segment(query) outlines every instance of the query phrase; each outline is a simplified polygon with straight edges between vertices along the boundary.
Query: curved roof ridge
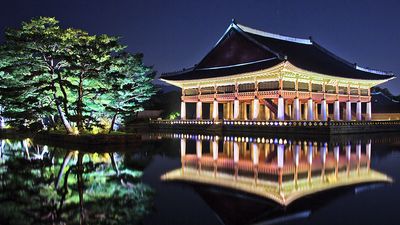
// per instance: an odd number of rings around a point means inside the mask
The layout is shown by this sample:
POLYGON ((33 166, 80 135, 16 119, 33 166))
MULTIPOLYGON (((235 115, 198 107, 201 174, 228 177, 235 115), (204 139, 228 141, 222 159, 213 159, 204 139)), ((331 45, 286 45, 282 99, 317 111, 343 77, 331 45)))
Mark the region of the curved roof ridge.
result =
POLYGON ((350 62, 347 60, 339 56, 322 46, 313 40, 312 43, 312 45, 316 47, 317 49, 322 51, 332 57, 339 61, 341 61, 341 62, 346 64, 351 67, 355 68, 354 66, 355 64, 350 62))
POLYGON ((170 72, 162 73, 161 76, 171 76, 185 72, 193 71, 195 68, 195 66, 188 68, 184 68, 180 70, 170 72))
POLYGON ((393 75, 395 74, 384 71, 358 66, 357 63, 352 63, 343 58, 328 50, 324 47, 312 40, 312 44, 320 50, 334 58, 348 65, 349 66, 361 71, 366 72, 372 73, 380 75, 393 75))
POLYGON ((361 70, 361 71, 373 73, 383 75, 394 75, 394 73, 380 70, 368 68, 369 67, 364 67, 358 66, 356 63, 355 67, 357 70, 361 70))
POLYGON ((277 59, 277 57, 271 57, 273 58, 268 58, 260 60, 253 61, 244 63, 237 64, 225 66, 210 67, 204 68, 199 68, 196 70, 212 70, 217 69, 230 68, 240 66, 254 64, 262 62, 264 62, 272 60, 277 59))
POLYGON ((237 24, 238 27, 244 31, 250 33, 266 37, 282 40, 292 42, 309 45, 312 45, 312 41, 310 39, 306 39, 293 37, 277 34, 267 32, 256 29, 242 25, 243 24, 237 24))

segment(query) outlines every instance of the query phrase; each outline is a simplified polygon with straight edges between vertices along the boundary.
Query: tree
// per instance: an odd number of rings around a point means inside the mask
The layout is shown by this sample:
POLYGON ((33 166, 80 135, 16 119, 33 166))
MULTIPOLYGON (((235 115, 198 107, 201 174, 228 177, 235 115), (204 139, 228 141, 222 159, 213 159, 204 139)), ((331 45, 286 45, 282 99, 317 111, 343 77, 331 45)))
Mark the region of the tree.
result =
POLYGON ((27 76, 31 71, 38 70, 34 62, 33 64, 28 66, 23 62, 24 58, 14 54, 4 54, 4 49, 0 53, 0 79, 0 99, 4 107, 2 114, 3 116, 12 119, 7 122, 13 125, 18 125, 32 122, 44 117, 48 116, 48 113, 54 113, 49 105, 51 104, 51 99, 47 96, 49 95, 48 90, 39 87, 41 81, 36 77, 27 76))
MULTIPOLYGON (((59 115, 67 132, 72 134, 72 128, 67 119, 65 114, 68 115, 67 100, 64 84, 61 73, 67 63, 63 60, 64 46, 64 31, 58 26, 58 22, 53 18, 48 18, 43 17, 31 20, 29 23, 23 22, 20 29, 8 29, 5 36, 6 40, 5 44, 2 49, 2 56, 1 60, 3 74, 2 78, 9 82, 3 86, 3 91, 0 92, 1 98, 10 100, 6 106, 6 116, 8 111, 22 111, 29 112, 33 104, 38 104, 43 112, 51 114, 55 108, 59 115), (10 89, 21 104, 11 104, 15 103, 7 93, 10 89), (46 105, 41 102, 43 98, 47 100, 46 105), (65 111, 60 107, 62 103, 65 111), (29 86, 33 88, 25 88, 29 86)), ((10 112, 15 119, 24 119, 25 114, 16 115, 10 112)), ((39 115, 32 115, 32 119, 39 119, 39 115)))
POLYGON ((118 43, 119 38, 105 35, 95 36, 91 36, 86 32, 78 30, 73 30, 69 29, 67 32, 67 38, 65 41, 70 44, 67 46, 68 51, 65 59, 69 65, 68 69, 63 71, 70 78, 69 87, 75 95, 72 104, 76 114, 73 119, 76 123, 79 130, 80 131, 84 130, 84 124, 85 120, 92 120, 99 116, 99 112, 103 107, 103 102, 98 100, 108 93, 108 91, 112 91, 107 85, 108 76, 107 78, 102 77, 111 65, 113 55, 123 50, 125 47, 118 43))
POLYGON ((109 93, 108 97, 110 100, 107 105, 106 110, 112 117, 109 133, 113 130, 117 115, 126 116, 133 112, 137 112, 143 109, 142 106, 143 102, 149 100, 156 92, 156 90, 151 82, 154 78, 155 74, 150 66, 149 68, 143 64, 143 54, 133 54, 123 53, 114 59, 114 62, 110 69, 111 76, 105 76, 110 85, 111 89, 115 91, 109 93))
POLYGON ((85 130, 98 123, 103 116, 116 118, 118 114, 128 114, 141 109, 141 104, 153 94, 151 81, 154 74, 151 68, 143 65, 141 53, 134 56, 122 52, 126 46, 120 45, 118 37, 103 35, 90 35, 85 31, 71 28, 65 29, 59 27, 58 21, 53 18, 42 17, 23 23, 20 29, 8 29, 6 33, 6 42, 0 49, 0 82, 0 98, 6 107, 4 114, 14 119, 15 123, 30 122, 39 120, 57 113, 67 133, 74 133, 72 125, 75 124, 79 132, 85 130))

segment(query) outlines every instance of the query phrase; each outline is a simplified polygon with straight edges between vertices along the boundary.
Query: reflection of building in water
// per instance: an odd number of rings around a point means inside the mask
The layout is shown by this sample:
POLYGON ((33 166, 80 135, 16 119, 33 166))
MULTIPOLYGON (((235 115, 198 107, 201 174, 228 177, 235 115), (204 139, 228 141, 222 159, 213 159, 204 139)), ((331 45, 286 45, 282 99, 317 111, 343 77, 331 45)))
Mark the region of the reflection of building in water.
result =
POLYGON ((338 187, 371 182, 391 182, 390 178, 385 175, 370 169, 371 155, 371 141, 332 145, 325 142, 299 141, 290 141, 283 139, 275 139, 236 137, 226 137, 221 140, 217 137, 197 136, 184 136, 180 139, 182 167, 166 174, 161 178, 165 180, 180 180, 224 187, 242 191, 270 199, 283 205, 287 205, 303 196, 338 187), (195 151, 190 147, 195 147, 195 151))

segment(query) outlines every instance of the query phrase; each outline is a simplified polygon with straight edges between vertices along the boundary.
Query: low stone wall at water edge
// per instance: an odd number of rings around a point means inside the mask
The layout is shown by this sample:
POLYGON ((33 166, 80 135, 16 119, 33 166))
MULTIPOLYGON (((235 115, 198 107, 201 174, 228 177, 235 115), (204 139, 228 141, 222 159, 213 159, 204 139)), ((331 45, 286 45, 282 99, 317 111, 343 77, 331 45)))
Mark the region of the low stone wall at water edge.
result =
POLYGON ((108 134, 86 135, 77 135, 57 134, 44 132, 33 135, 34 140, 47 141, 65 143, 83 144, 88 145, 102 145, 123 144, 129 144, 136 143, 141 141, 141 137, 136 134, 108 134))
POLYGON ((238 121, 226 120, 222 121, 202 120, 154 120, 150 122, 150 128, 157 130, 180 131, 178 130, 205 132, 231 132, 229 133, 242 132, 250 133, 254 132, 277 133, 303 133, 320 135, 321 134, 335 134, 358 133, 390 132, 400 131, 400 120, 382 121, 302 121, 238 121))

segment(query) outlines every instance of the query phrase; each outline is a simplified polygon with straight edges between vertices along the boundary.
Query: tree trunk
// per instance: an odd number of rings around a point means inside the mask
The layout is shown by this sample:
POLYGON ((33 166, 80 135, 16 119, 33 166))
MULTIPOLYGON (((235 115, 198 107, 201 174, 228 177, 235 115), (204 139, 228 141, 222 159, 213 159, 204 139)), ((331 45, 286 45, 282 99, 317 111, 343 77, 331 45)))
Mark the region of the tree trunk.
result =
POLYGON ((61 92, 63 96, 63 106, 66 116, 70 116, 69 115, 67 104, 67 96, 64 86, 62 84, 62 79, 60 74, 57 74, 57 77, 58 83, 60 87, 61 92))
POLYGON ((114 169, 115 170, 118 177, 119 177, 120 173, 119 168, 118 170, 118 166, 115 161, 114 154, 115 153, 109 153, 111 159, 112 165, 114 169))
POLYGON ((54 130, 57 130, 56 121, 55 123, 54 115, 51 115, 50 117, 52 126, 54 130))
MULTIPOLYGON (((53 81, 53 77, 55 74, 53 67, 54 63, 53 59, 51 62, 51 71, 50 71, 52 75, 51 78, 51 87, 53 91, 53 97, 55 101, 56 107, 61 120, 66 130, 67 134, 72 134, 73 132, 72 128, 64 113, 61 108, 59 100, 57 98, 57 94, 56 96, 57 91, 55 86, 55 82, 53 81)), ((60 88, 62 86, 61 82, 60 84, 60 88)), ((67 99, 64 99, 64 101, 67 101, 67 99)), ((65 102, 64 102, 65 104, 67 103, 65 102)))
MULTIPOLYGON (((60 168, 57 178, 55 185, 55 188, 58 189, 59 185, 60 182, 65 168, 68 164, 70 160, 73 155, 73 151, 68 151, 70 152, 67 152, 63 160, 62 166, 60 168)), ((67 179, 66 177, 65 179, 67 179)))
POLYGON ((109 134, 113 131, 114 125, 116 120, 117 114, 116 112, 113 117, 111 122, 111 126, 109 130, 109 134))
POLYGON ((83 96, 83 86, 82 73, 79 78, 78 96, 77 105, 77 126, 79 131, 83 131, 83 96))
POLYGON ((79 197, 80 219, 80 224, 84 224, 84 217, 83 194, 84 190, 83 177, 83 163, 82 161, 83 157, 83 153, 79 153, 78 155, 77 166, 77 180, 79 197))
POLYGON ((67 134, 72 134, 73 132, 72 128, 69 122, 65 116, 65 114, 64 114, 58 101, 55 93, 54 92, 53 97, 57 100, 55 100, 58 113, 63 124, 67 132, 67 134))

